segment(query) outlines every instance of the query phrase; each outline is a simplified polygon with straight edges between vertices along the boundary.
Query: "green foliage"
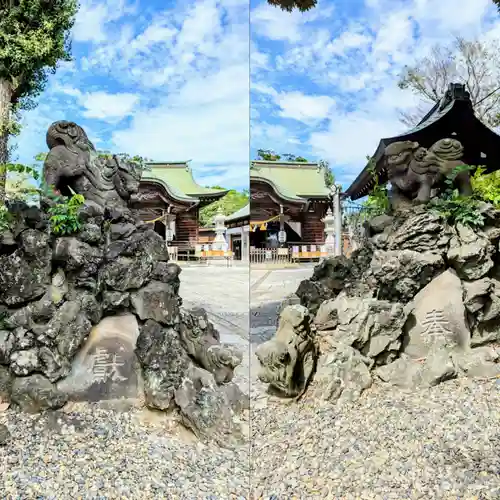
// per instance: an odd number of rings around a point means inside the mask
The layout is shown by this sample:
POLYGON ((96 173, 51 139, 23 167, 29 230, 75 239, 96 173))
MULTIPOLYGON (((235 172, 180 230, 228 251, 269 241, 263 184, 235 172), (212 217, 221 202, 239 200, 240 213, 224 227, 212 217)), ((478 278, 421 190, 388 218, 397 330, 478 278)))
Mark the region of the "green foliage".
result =
POLYGON ((270 5, 276 6, 283 10, 287 12, 292 12, 295 10, 299 10, 300 12, 304 12, 308 11, 313 8, 317 5, 317 0, 267 0, 270 5))
POLYGON ((286 161, 291 162, 308 163, 308 160, 305 158, 301 156, 297 156, 290 154, 284 154, 282 155, 285 160, 286 161))
POLYGON ((479 209, 479 202, 481 199, 476 196, 461 196, 456 188, 454 190, 454 182, 457 175, 462 172, 466 171, 470 172, 475 168, 467 165, 459 165, 445 178, 446 189, 440 197, 431 201, 431 208, 440 215, 452 225, 459 223, 471 227, 482 227, 485 221, 483 216, 479 209))
POLYGON ((490 174, 484 174, 485 170, 483 167, 478 167, 471 179, 474 196, 479 199, 492 204, 497 208, 500 207, 500 171, 496 171, 490 174))
POLYGON ((281 155, 277 154, 273 150, 269 150, 259 149, 257 152, 257 160, 272 161, 277 161, 281 159, 281 155))
POLYGON ((22 175, 27 175, 31 177, 36 181, 38 181, 40 177, 39 172, 35 167, 17 163, 8 163, 0 166, 0 170, 5 169, 7 173, 17 174, 22 175))
POLYGON ((35 104, 34 99, 44 90, 49 73, 55 73, 59 61, 70 61, 70 47, 69 36, 78 8, 77 0, 0 0, 0 91, 2 95, 0 110, 0 191, 0 204, 4 204, 8 166, 12 148, 8 146, 10 137, 20 133, 19 110, 33 108, 35 104))
POLYGON ((329 188, 334 185, 335 181, 335 178, 327 160, 321 160, 317 163, 319 163, 319 167, 323 170, 324 174, 325 185, 329 188))
POLYGON ((81 230, 82 222, 79 216, 79 209, 85 201, 83 195, 72 192, 72 197, 65 197, 59 196, 54 198, 57 202, 54 206, 49 209, 51 229, 54 234, 60 236, 68 235, 76 233, 81 230))
POLYGON ((70 61, 70 51, 69 32, 73 25, 78 8, 77 0, 0 0, 0 78, 8 82, 12 90, 12 105, 19 105, 23 108, 30 107, 34 103, 30 99, 37 96, 45 87, 48 73, 55 72, 58 61, 70 61))
POLYGON ((460 196, 456 190, 448 198, 439 198, 433 201, 432 204, 433 209, 449 223, 453 225, 459 223, 472 227, 482 227, 484 224, 484 217, 479 210, 478 205, 478 201, 472 197, 468 197, 460 196))
MULTIPOLYGON (((201 225, 205 227, 209 226, 213 223, 213 219, 221 207, 224 216, 228 216, 247 205, 249 201, 248 189, 241 193, 235 190, 230 190, 223 198, 201 209, 199 216, 201 225)), ((223 188, 217 187, 217 189, 225 189, 223 188)))
POLYGON ((378 173, 376 171, 376 165, 374 159, 368 156, 367 158, 368 162, 368 170, 375 182, 371 192, 366 201, 362 204, 364 214, 365 212, 367 218, 376 217, 374 216, 385 214, 390 210, 390 201, 388 195, 387 187, 384 185, 380 185, 378 173))
POLYGON ((35 157, 35 161, 43 163, 46 159, 48 155, 48 152, 41 152, 43 153, 38 153, 35 157))
POLYGON ((286 153, 281 155, 272 150, 259 149, 257 152, 257 160, 272 161, 278 161, 281 159, 288 162, 293 162, 308 163, 308 160, 304 157, 286 153))

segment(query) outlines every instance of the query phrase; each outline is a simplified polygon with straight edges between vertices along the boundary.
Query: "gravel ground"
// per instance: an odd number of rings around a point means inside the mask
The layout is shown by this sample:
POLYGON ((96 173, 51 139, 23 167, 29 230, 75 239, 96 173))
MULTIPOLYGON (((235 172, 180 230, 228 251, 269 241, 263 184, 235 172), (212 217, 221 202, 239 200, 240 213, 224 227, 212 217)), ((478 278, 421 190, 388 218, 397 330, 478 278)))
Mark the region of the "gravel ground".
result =
MULTIPOLYGON (((29 415, 16 413, 0 404, 0 423, 6 426, 10 434, 5 446, 0 446, 0 498, 16 499, 128 499, 249 499, 249 446, 246 442, 236 450, 222 449, 210 443, 201 443, 172 418, 160 413, 137 409, 121 412, 106 409, 96 404, 74 404, 62 410, 38 415, 29 415)), ((242 364, 235 371, 234 381, 245 393, 249 394, 249 353, 245 351, 248 342, 242 338, 237 343, 244 353, 242 364)), ((248 411, 241 416, 244 434, 249 435, 248 411)), ((4 428, 0 424, 0 442, 4 428)))
MULTIPOLYGON (((74 404, 62 410, 38 415, 19 414, 10 410, 0 411, 0 423, 7 426, 10 436, 5 446, 0 446, 0 498, 16 499, 125 499, 129 500, 148 499, 249 499, 249 446, 247 442, 237 449, 221 449, 213 444, 200 442, 174 419, 160 412, 137 409, 121 412, 106 409, 97 404, 74 404)), ((248 394, 248 356, 244 356, 242 365, 236 369, 234 381, 248 394)), ((244 433, 249 434, 248 411, 240 416, 244 433)))
MULTIPOLYGON (((425 391, 409 393, 379 386, 367 391, 357 403, 339 408, 306 399, 298 403, 279 402, 265 394, 265 387, 255 379, 256 365, 252 362, 252 402, 251 421, 253 494, 249 494, 250 458, 248 444, 231 451, 201 442, 165 417, 142 409, 121 413, 91 405, 77 405, 65 410, 37 415, 15 414, 10 409, 0 413, 0 424, 6 424, 11 434, 7 446, 0 447, 0 498, 19 499, 97 499, 230 499, 234 498, 299 499, 407 499, 500 499, 500 381, 451 381, 425 391)), ((248 388, 248 357, 238 370, 236 380, 248 388)))
POLYGON ((408 393, 379 386, 367 391, 357 403, 341 408, 306 400, 294 404, 273 401, 263 395, 263 388, 254 391, 251 417, 252 439, 252 483, 255 497, 282 499, 286 498, 399 499, 500 499, 500 381, 479 382, 463 380, 444 383, 430 390, 408 393))
POLYGON ((170 425, 166 420, 150 412, 138 410, 121 413, 88 405, 75 411, 59 411, 36 415, 16 414, 8 410, 0 414, 0 423, 6 424, 11 434, 8 444, 0 449, 0 498, 19 499, 37 498, 52 499, 102 498, 149 499, 248 498, 249 459, 248 444, 236 450, 226 450, 198 442, 188 433, 170 425))

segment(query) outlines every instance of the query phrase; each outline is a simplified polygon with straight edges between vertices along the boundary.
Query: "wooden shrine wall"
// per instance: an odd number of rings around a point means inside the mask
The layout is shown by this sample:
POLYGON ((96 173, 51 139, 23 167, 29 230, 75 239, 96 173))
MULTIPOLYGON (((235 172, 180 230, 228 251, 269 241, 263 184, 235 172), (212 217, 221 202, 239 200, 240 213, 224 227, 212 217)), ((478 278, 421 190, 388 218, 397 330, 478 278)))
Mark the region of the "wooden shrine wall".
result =
POLYGON ((302 213, 302 240, 307 243, 314 244, 320 244, 324 243, 325 238, 323 218, 325 217, 328 206, 327 203, 316 202, 312 202, 309 207, 309 210, 314 210, 313 212, 309 211, 302 213))
POLYGON ((176 241, 180 243, 189 243, 193 245, 198 242, 198 229, 199 225, 198 218, 199 212, 197 206, 188 211, 183 211, 176 214, 176 241))

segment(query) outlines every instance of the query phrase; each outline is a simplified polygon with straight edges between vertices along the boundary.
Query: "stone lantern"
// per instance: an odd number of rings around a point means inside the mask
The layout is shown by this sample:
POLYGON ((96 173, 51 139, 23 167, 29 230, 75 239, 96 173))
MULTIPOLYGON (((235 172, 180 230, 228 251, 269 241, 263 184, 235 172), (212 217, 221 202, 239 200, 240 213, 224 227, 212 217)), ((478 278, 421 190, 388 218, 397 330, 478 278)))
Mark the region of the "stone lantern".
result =
POLYGON ((280 205, 279 224, 278 241, 281 246, 284 247, 287 240, 287 235, 286 233, 284 223, 285 225, 285 220, 284 209, 282 205, 280 205))
POLYGON ((335 255, 335 218, 332 212, 331 206, 329 207, 323 221, 325 227, 324 232, 325 230, 325 244, 328 255, 335 255))
POLYGON ((213 250, 219 250, 226 251, 228 248, 227 242, 225 238, 226 228, 224 223, 226 218, 223 213, 221 208, 219 208, 217 213, 214 218, 215 228, 215 232, 216 234, 212 246, 213 250))

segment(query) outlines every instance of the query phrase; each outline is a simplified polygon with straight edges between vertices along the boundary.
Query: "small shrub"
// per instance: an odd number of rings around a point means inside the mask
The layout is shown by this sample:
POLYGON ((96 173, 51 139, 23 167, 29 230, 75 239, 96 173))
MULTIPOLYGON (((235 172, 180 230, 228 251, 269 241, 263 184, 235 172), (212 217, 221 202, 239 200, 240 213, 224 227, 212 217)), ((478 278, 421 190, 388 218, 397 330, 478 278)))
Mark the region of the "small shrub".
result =
POLYGON ((479 202, 471 196, 467 197, 461 196, 455 191, 449 198, 440 198, 432 202, 432 208, 452 225, 459 223, 471 227, 482 227, 485 221, 484 217, 479 210, 479 202))
POLYGON ((478 199, 493 204, 496 208, 500 207, 500 170, 489 174, 485 174, 485 168, 480 166, 477 169, 471 179, 474 196, 478 199))
POLYGON ((4 232, 9 230, 11 221, 11 215, 5 205, 1 204, 0 207, 0 233, 4 232))
POLYGON ((485 220, 479 209, 479 198, 474 194, 471 196, 464 196, 460 195, 457 189, 454 189, 454 182, 457 175, 464 171, 471 171, 475 168, 467 165, 459 165, 445 178, 446 189, 439 198, 431 201, 431 208, 449 223, 453 225, 460 223, 466 226, 473 227, 483 227, 485 220))
POLYGON ((82 222, 79 216, 79 210, 85 200, 82 194, 77 194, 72 191, 72 197, 58 197, 57 200, 59 202, 49 209, 50 221, 51 229, 54 234, 62 236, 76 233, 80 231, 82 226, 82 222))
POLYGON ((390 210, 390 202, 386 185, 380 185, 379 181, 379 177, 376 171, 373 159, 369 159, 369 165, 368 170, 375 182, 373 189, 367 199, 363 204, 363 207, 367 218, 376 217, 374 216, 385 214, 390 210))

